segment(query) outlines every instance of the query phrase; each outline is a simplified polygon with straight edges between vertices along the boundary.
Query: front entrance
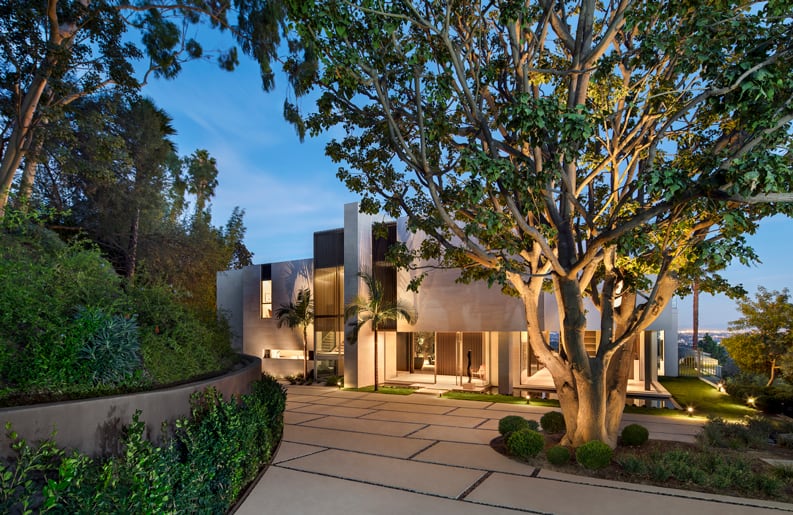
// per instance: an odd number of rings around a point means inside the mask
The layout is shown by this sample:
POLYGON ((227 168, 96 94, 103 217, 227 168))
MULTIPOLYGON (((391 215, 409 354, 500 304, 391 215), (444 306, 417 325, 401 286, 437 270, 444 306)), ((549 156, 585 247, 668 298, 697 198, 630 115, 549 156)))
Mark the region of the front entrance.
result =
POLYGON ((396 379, 421 383, 438 383, 438 376, 444 376, 444 382, 453 379, 455 384, 466 384, 469 379, 469 365, 471 382, 480 385, 487 384, 487 372, 485 334, 476 332, 421 332, 417 333, 398 333, 397 338, 396 379))

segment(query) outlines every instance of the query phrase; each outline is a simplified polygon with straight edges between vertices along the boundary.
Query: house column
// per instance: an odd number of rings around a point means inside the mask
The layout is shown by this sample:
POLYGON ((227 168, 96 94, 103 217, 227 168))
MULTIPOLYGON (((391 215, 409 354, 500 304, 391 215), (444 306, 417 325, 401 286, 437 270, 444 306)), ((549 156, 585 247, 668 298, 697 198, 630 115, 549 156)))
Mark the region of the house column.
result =
POLYGON ((520 342, 519 333, 515 332, 497 332, 498 358, 498 393, 505 395, 513 395, 513 386, 519 376, 520 368, 520 342))

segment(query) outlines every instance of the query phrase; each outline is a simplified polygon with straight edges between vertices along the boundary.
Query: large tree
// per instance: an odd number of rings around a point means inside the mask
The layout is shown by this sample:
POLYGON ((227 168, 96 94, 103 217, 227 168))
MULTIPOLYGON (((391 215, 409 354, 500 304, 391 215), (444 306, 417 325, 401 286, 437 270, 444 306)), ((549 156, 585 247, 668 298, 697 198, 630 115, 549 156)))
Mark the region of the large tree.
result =
MULTIPOLYGON (((531 347, 552 374, 567 426, 565 442, 576 446, 593 439, 616 445, 635 341, 660 313, 678 289, 699 273, 718 285, 713 274, 733 258, 748 261, 755 257, 742 238, 767 214, 790 211, 791 155, 790 123, 793 118, 793 37, 790 2, 590 0, 570 1, 289 0, 290 16, 321 62, 312 84, 321 89, 316 111, 302 119, 311 132, 342 131, 327 147, 328 154, 341 164, 337 176, 363 197, 362 210, 408 216, 410 229, 430 237, 417 254, 460 267, 463 280, 486 279, 523 299, 531 347), (545 338, 538 302, 546 282, 551 285, 559 307, 561 346, 557 353, 545 338), (600 311, 600 338, 595 354, 588 354, 584 344, 586 298, 600 311)), ((407 265, 413 256, 403 247, 400 264, 407 265)))
POLYGON ((769 291, 760 286, 754 300, 746 298, 738 302, 738 308, 743 316, 738 320, 730 322, 729 329, 737 333, 724 339, 722 343, 741 370, 765 374, 769 376, 768 386, 774 383, 777 372, 785 362, 793 362, 793 306, 787 288, 780 291, 769 291))
MULTIPOLYGON (((0 0, 0 195, 0 217, 2 217, 14 179, 21 170, 25 175, 20 182, 20 196, 27 196, 36 170, 37 150, 46 136, 42 131, 60 116, 64 108, 80 98, 110 89, 134 92, 152 76, 174 78, 186 60, 215 57, 223 69, 232 70, 238 64, 238 48, 259 61, 263 88, 267 91, 273 87, 274 75, 269 62, 276 57, 284 25, 284 9, 280 0, 249 1, 245 0, 143 0, 130 2, 123 0, 0 0), (230 31, 236 45, 225 51, 206 53, 195 36, 199 24, 230 31), (145 58, 149 59, 139 75, 135 73, 134 64, 145 58)), ((290 48, 297 50, 299 43, 290 40, 290 48)))

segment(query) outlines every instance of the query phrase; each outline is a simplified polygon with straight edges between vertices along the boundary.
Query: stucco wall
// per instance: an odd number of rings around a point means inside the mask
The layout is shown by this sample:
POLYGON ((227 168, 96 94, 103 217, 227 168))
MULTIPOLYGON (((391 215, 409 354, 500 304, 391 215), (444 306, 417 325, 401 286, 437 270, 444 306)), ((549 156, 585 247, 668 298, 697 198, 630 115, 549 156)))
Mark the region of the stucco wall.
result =
MULTIPOLYGON (((261 265, 244 267, 240 292, 241 297, 243 346, 243 353, 263 358, 266 349, 291 350, 303 350, 302 335, 299 330, 294 330, 284 326, 278 329, 278 319, 274 317, 267 319, 261 318, 261 265)), ((313 286, 313 265, 311 259, 290 261, 271 264, 272 290, 272 302, 274 311, 283 304, 294 301, 297 293, 300 289, 313 286)), ((308 328, 309 350, 313 350, 313 325, 308 328)), ((302 372, 302 359, 301 364, 297 372, 302 372)))
MULTIPOLYGON (((414 307, 419 314, 416 324, 410 325, 403 321, 398 322, 398 331, 526 331, 526 320, 524 307, 519 299, 505 295, 497 284, 490 288, 485 281, 478 281, 468 284, 456 283, 460 273, 457 269, 450 270, 422 268, 418 271, 398 271, 397 295, 401 301, 414 307), (417 293, 407 291, 408 282, 423 271, 427 273, 417 293)), ((400 219, 397 223, 397 238, 404 243, 412 250, 418 249, 424 236, 420 233, 412 234, 407 230, 406 219, 400 219)), ((423 267, 429 263, 417 263, 423 267)))
MULTIPOLYGON (((213 386, 221 392, 225 399, 250 391, 250 384, 261 377, 261 364, 259 358, 247 356, 245 362, 240 368, 222 376, 165 389, 126 395, 0 409, 0 422, 3 426, 9 421, 14 431, 30 443, 47 439, 55 430, 54 440, 61 448, 76 449, 91 456, 117 454, 120 450, 119 438, 123 427, 129 424, 136 410, 141 410, 141 420, 146 422, 146 438, 156 442, 161 436, 162 423, 189 415, 190 408, 189 401, 191 393, 213 386)), ((4 434, 0 442, 0 456, 6 457, 12 455, 8 438, 4 434)))

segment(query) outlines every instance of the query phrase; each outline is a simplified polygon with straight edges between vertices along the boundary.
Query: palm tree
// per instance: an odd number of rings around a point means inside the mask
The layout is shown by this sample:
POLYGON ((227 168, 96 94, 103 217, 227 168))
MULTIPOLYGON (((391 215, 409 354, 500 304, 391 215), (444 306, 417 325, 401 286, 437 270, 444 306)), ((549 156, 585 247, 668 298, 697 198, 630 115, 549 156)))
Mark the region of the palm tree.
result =
POLYGON ((369 296, 358 295, 345 309, 345 318, 355 317, 355 321, 350 323, 352 327, 352 344, 356 343, 359 332, 367 323, 371 323, 374 335, 374 391, 378 391, 378 331, 385 322, 404 318, 408 323, 413 324, 417 317, 413 310, 400 302, 394 303, 386 301, 382 284, 369 273, 362 272, 358 274, 363 280, 369 291, 369 296))
POLYGON ((307 328, 314 322, 314 312, 310 289, 305 288, 298 291, 296 301, 288 304, 282 304, 275 310, 275 315, 278 320, 277 326, 280 328, 285 324, 288 328, 301 328, 302 332, 304 347, 304 380, 308 380, 307 373, 307 362, 308 358, 307 343, 307 328))

